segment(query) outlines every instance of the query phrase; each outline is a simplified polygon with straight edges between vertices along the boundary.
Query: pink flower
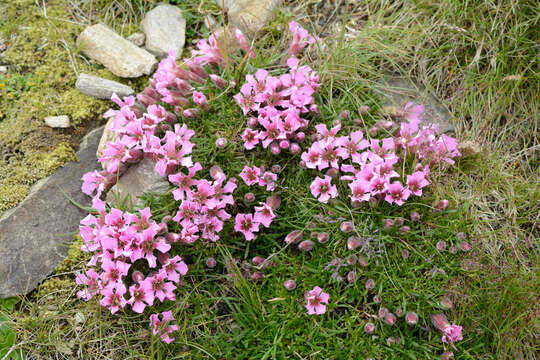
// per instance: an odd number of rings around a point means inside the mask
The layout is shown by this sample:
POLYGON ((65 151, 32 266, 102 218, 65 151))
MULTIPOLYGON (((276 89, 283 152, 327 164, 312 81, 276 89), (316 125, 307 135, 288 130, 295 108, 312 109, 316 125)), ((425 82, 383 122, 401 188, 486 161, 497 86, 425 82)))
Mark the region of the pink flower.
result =
POLYGON ((183 262, 181 256, 175 256, 175 257, 167 259, 163 265, 163 269, 165 270, 168 280, 175 282, 173 283, 178 283, 180 279, 179 280, 179 275, 185 276, 188 270, 187 265, 183 262))
POLYGON ((259 183, 261 175, 261 173, 260 168, 259 168, 255 166, 252 168, 245 166, 241 173, 239 175, 245 183, 249 186, 259 183))
POLYGON ((259 232, 259 223, 254 221, 252 214, 240 214, 242 213, 236 215, 235 220, 235 228, 234 226, 235 231, 243 233, 247 241, 252 241, 255 237, 254 232, 259 232))
POLYGON ((113 315, 115 313, 121 308, 124 308, 127 303, 123 295, 126 293, 126 288, 123 283, 118 283, 114 285, 116 286, 107 287, 102 290, 101 293, 103 296, 102 300, 100 301, 100 305, 104 307, 108 307, 113 315))
POLYGON ((260 177, 258 185, 262 187, 265 186, 267 191, 273 191, 275 188, 276 183, 277 179, 277 175, 274 173, 267 171, 260 177))
POLYGON ((193 100, 196 104, 200 105, 203 109, 207 109, 208 108, 208 104, 206 96, 201 92, 197 91, 193 91, 193 100))
POLYGON ((141 284, 146 287, 150 287, 154 292, 155 296, 162 302, 166 299, 173 301, 176 299, 173 291, 177 288, 172 282, 165 281, 167 277, 166 271, 162 269, 158 273, 153 276, 147 277, 141 284))
POLYGON ((169 181, 174 184, 178 186, 178 188, 172 191, 173 196, 175 200, 184 200, 185 193, 190 191, 191 186, 197 183, 193 178, 196 173, 202 169, 201 164, 197 162, 193 166, 189 168, 189 172, 186 176, 183 172, 179 172, 176 174, 172 174, 168 176, 169 181))
POLYGON ((265 203, 261 203, 262 206, 258 207, 254 207, 255 211, 254 222, 259 223, 268 228, 275 217, 275 215, 271 207, 265 203))
POLYGON ((369 182, 368 182, 364 180, 356 180, 349 184, 348 183, 349 189, 350 187, 352 193, 350 197, 352 202, 358 202, 369 201, 370 197, 370 196, 369 192, 371 188, 369 182))
POLYGON ((306 47, 306 46, 315 42, 315 38, 309 35, 308 31, 297 24, 294 20, 289 23, 289 28, 293 35, 293 40, 287 52, 289 56, 295 56, 306 47))
POLYGON ((152 307, 154 300, 154 293, 149 283, 143 281, 141 283, 130 286, 129 291, 132 297, 126 302, 131 305, 133 310, 138 313, 142 313, 147 305, 152 307))
POLYGON ((387 186, 389 187, 385 199, 389 204, 395 203, 400 206, 404 203, 410 195, 410 191, 406 188, 404 188, 400 182, 397 181, 387 186))
POLYGON ((430 184, 425 178, 424 172, 422 171, 417 171, 412 174, 407 176, 407 184, 408 188, 413 195, 420 196, 422 195, 422 188, 430 184))
POLYGON ((305 306, 308 311, 308 314, 311 315, 315 314, 318 315, 324 314, 326 311, 326 304, 328 304, 329 298, 329 294, 325 293, 320 287, 316 286, 312 289, 314 290, 308 291, 305 295, 305 299, 307 300, 307 304, 305 306))
POLYGON ((259 144, 259 132, 248 128, 246 128, 242 134, 241 137, 244 141, 244 145, 247 150, 251 150, 252 149, 258 144, 259 144))
POLYGON ((235 37, 237 41, 240 46, 246 53, 250 58, 254 58, 256 57, 255 53, 249 44, 246 38, 242 32, 238 29, 236 29, 235 32, 235 37))
POLYGON ((323 203, 327 203, 330 198, 335 198, 338 194, 336 186, 331 184, 331 178, 325 174, 324 179, 318 177, 314 180, 310 186, 311 192, 313 196, 323 203))
POLYGON ((456 325, 457 324, 453 324, 451 325, 446 327, 443 331, 442 342, 445 343, 449 343, 453 344, 455 341, 459 341, 463 340, 462 331, 462 326, 456 325))
POLYGON ((96 170, 96 171, 85 173, 82 178, 83 182, 82 187, 82 192, 90 196, 96 189, 98 198, 105 189, 105 177, 101 173, 96 170))
POLYGON ((172 315, 172 311, 167 311, 160 314, 154 314, 150 315, 150 326, 152 330, 152 334, 155 336, 159 335, 162 341, 168 344, 175 340, 169 336, 171 333, 178 330, 178 326, 170 323, 175 320, 172 315), (162 319, 159 319, 159 315, 161 315, 162 319))
POLYGON ((422 121, 422 114, 424 111, 424 107, 423 105, 419 105, 413 106, 413 102, 408 102, 405 106, 403 110, 404 115, 403 115, 405 119, 411 123, 418 124, 422 121))

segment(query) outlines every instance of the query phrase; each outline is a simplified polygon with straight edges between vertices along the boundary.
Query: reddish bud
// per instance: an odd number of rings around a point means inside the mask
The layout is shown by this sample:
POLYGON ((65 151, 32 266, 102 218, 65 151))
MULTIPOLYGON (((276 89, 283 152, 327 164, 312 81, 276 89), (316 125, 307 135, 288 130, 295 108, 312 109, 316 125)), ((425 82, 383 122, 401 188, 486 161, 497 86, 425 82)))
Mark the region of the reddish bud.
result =
POLYGON ((466 252, 470 251, 471 249, 471 247, 469 243, 464 241, 464 242, 459 243, 459 247, 461 251, 466 252))
POLYGON ((335 119, 332 124, 333 127, 341 126, 341 122, 340 119, 335 119))
POLYGON ((453 360, 454 358, 454 356, 453 352, 449 351, 446 352, 441 355, 441 360, 453 360))
POLYGON ((456 235, 457 240, 462 241, 464 241, 466 238, 466 234, 463 232, 458 232, 456 235))
POLYGON ((263 263, 265 259, 263 257, 259 256, 255 256, 252 260, 252 262, 255 266, 259 266, 263 263))
POLYGON ((394 222, 395 226, 398 226, 399 227, 403 225, 405 220, 406 219, 404 219, 400 217, 399 217, 397 218, 396 218, 394 222))
POLYGON ((310 230, 311 230, 315 229, 316 225, 314 222, 310 221, 309 220, 306 224, 306 228, 310 230))
POLYGON ((383 307, 381 307, 378 311, 378 315, 380 319, 385 318, 385 317, 389 312, 387 308, 383 307))
POLYGON ((253 193, 249 192, 244 195, 244 200, 246 203, 250 203, 254 201, 255 199, 255 195, 253 193))
POLYGON ((352 266, 356 264, 358 260, 357 256, 353 254, 349 256, 348 256, 346 260, 347 264, 350 266, 352 266))
POLYGON ((377 295, 374 296, 373 299, 374 302, 377 303, 377 304, 382 302, 382 298, 381 296, 377 294, 377 295))
POLYGON ((358 247, 360 246, 360 240, 358 237, 354 236, 350 236, 347 241, 347 246, 349 250, 354 250, 358 247))
POLYGON ((349 283, 353 283, 356 282, 357 278, 357 275, 355 271, 350 271, 347 275, 347 280, 349 283))
POLYGON ((340 230, 345 233, 349 233, 354 230, 353 223, 349 221, 345 221, 340 224, 340 230))
POLYGON ((227 139, 221 137, 216 140, 216 147, 223 149, 227 144, 227 139))
POLYGON ((438 330, 443 331, 450 325, 445 315, 443 314, 435 314, 431 316, 431 321, 432 323, 438 330))
POLYGON ((138 271, 134 271, 132 275, 132 277, 133 281, 137 283, 142 281, 144 280, 144 276, 142 272, 138 271))
POLYGON ((316 117, 320 115, 320 111, 317 105, 315 104, 311 104, 309 109, 312 114, 316 117))
POLYGON ((296 142, 301 143, 305 140, 305 133, 303 132, 298 132, 297 134, 296 132, 295 138, 296 142))
POLYGON ((447 245, 445 241, 439 241, 438 243, 437 241, 436 247, 439 252, 442 252, 446 250, 447 245))
POLYGON ((435 205, 435 207, 434 211, 443 211, 448 207, 449 203, 449 201, 445 199, 441 200, 435 205))
POLYGON ((281 199, 279 195, 271 195, 273 196, 269 196, 266 200, 266 204, 274 210, 276 210, 280 207, 281 201, 281 199))
POLYGON ((418 212, 414 211, 410 213, 410 219, 413 221, 418 221, 420 218, 420 214, 418 212))
POLYGON ((368 265, 368 261, 365 257, 361 256, 358 256, 358 261, 359 265, 363 267, 367 267, 368 265))
POLYGON ((281 171, 281 166, 278 164, 274 164, 276 165, 272 165, 271 170, 272 172, 277 173, 281 171))
POLYGON ((375 137, 376 136, 378 132, 378 128, 374 127, 372 127, 369 129, 369 133, 371 137, 375 137))
POLYGON ((387 345, 391 346, 392 345, 396 343, 396 339, 392 336, 390 337, 388 337, 386 341, 387 345))
POLYGON ((288 234, 285 238, 285 242, 288 244, 295 244, 299 242, 303 239, 303 232, 300 230, 295 230, 288 234))
POLYGON ((403 310, 400 308, 398 308, 395 310, 396 316, 401 317, 403 314, 403 310))
POLYGON ((194 119, 198 116, 200 111, 198 109, 194 108, 190 108, 183 111, 183 115, 187 118, 190 119, 194 119))
POLYGON ((274 142, 270 145, 270 150, 273 155, 278 155, 281 151, 281 149, 278 143, 274 142))
POLYGON ((317 239, 319 243, 323 244, 327 242, 328 242, 329 238, 329 234, 325 232, 322 232, 317 235, 317 239))
POLYGON ((250 275, 250 280, 255 281, 261 281, 264 277, 263 273, 262 272, 256 271, 250 275))
POLYGON ((397 319, 395 315, 391 313, 388 313, 384 318, 385 322, 389 325, 391 326, 394 325, 397 319))
POLYGON ((174 233, 170 232, 166 234, 166 239, 167 243, 173 244, 171 243, 177 243, 181 241, 181 235, 177 233, 174 233))
POLYGON ((298 249, 301 251, 310 251, 313 249, 314 245, 313 241, 309 240, 304 240, 298 245, 298 249))
POLYGON ((453 303, 448 296, 444 296, 440 299, 439 304, 439 306, 445 310, 448 310, 453 308, 453 303))
POLYGON ((348 119, 350 115, 350 111, 348 110, 344 110, 338 115, 339 117, 340 118, 344 120, 348 119))
POLYGON ((370 290, 374 288, 375 286, 375 281, 372 279, 368 279, 365 284, 365 288, 368 290, 370 290))
POLYGON ((211 74, 209 75, 211 80, 214 84, 217 87, 222 90, 226 88, 227 86, 227 81, 215 74, 211 74))
POLYGON ((288 149, 290 146, 290 142, 287 140, 281 140, 279 143, 279 147, 282 149, 288 149))
POLYGON ((216 180, 226 176, 225 175, 222 169, 217 165, 215 165, 211 167, 209 171, 210 172, 210 176, 215 180, 216 180))
POLYGON ((301 151, 301 150, 300 146, 296 143, 291 143, 290 146, 289 150, 292 154, 296 154, 301 151))
POLYGON ((290 279, 285 281, 284 282, 283 284, 286 289, 290 291, 295 289, 296 287, 296 282, 294 280, 290 279))
POLYGON ((456 254, 458 250, 456 245, 452 245, 449 249, 450 253, 455 254, 456 254))
POLYGON ((215 268, 217 265, 217 261, 212 257, 210 257, 206 259, 205 263, 208 268, 215 268))
POLYGON ((374 324, 370 322, 367 322, 364 327, 364 331, 369 334, 373 334, 375 332, 376 328, 374 324))
POLYGON ((308 169, 307 168, 306 163, 304 160, 301 160, 299 164, 299 167, 304 170, 308 169))
POLYGON ((408 312, 405 316, 405 318, 406 322, 410 325, 416 325, 418 321, 418 315, 414 312, 408 312))
POLYGON ((338 175, 339 174, 338 169, 334 168, 329 168, 326 173, 326 175, 330 176, 332 178, 336 178, 338 175))
POLYGON ((250 117, 247 122, 248 126, 249 127, 253 129, 257 127, 258 125, 258 119, 254 117, 250 117))
POLYGON ((385 219, 384 224, 384 228, 392 228, 394 225, 394 220, 392 219, 385 219))
POLYGON ((403 226, 401 226, 400 229, 399 229, 402 234, 406 234, 406 233, 410 232, 411 228, 409 226, 405 225, 403 226))
POLYGON ((361 114, 365 114, 369 112, 370 111, 370 107, 366 105, 363 105, 359 107, 358 112, 361 114))
POLYGON ((353 118, 353 124, 358 125, 363 125, 363 120, 359 118, 355 118, 354 120, 353 118))

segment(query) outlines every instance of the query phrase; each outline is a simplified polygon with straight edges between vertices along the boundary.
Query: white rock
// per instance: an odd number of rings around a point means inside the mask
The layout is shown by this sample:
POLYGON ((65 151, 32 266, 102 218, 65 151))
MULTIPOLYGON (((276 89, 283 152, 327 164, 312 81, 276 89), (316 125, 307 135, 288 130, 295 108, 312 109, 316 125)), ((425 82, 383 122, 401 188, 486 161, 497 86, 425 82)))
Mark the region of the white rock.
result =
POLYGON ((70 120, 68 116, 66 115, 62 115, 60 116, 50 116, 45 118, 45 122, 49 127, 56 128, 68 128, 70 125, 70 120))
POLYGON ((132 95, 135 91, 130 87, 120 83, 87 74, 81 73, 78 78, 75 85, 78 90, 87 95, 102 99, 110 99, 113 93, 116 93, 120 97, 132 95))
POLYGON ((229 22, 241 30, 246 36, 253 37, 257 31, 270 22, 274 14, 274 10, 281 2, 281 0, 236 0, 232 1, 227 1, 226 4, 228 4, 229 10, 228 14, 229 22))
POLYGON ((147 13, 141 23, 141 28, 146 36, 145 48, 149 51, 160 58, 167 56, 169 51, 173 50, 177 59, 181 56, 185 41, 185 37, 186 21, 182 13, 181 9, 176 6, 165 4, 161 4, 156 7, 147 13))
POLYGON ((77 40, 77 45, 86 56, 102 64, 117 76, 121 77, 132 78, 151 74, 157 65, 157 60, 152 54, 128 41, 106 26, 101 24, 98 24, 88 27, 80 34, 77 40))

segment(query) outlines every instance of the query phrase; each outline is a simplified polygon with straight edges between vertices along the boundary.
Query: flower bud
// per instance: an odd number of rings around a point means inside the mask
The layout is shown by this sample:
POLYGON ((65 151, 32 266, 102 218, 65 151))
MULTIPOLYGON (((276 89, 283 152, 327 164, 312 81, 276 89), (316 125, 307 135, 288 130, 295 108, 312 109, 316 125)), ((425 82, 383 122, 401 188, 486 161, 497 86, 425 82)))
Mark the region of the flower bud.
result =
POLYGON ((450 253, 455 254, 456 254, 458 250, 456 245, 452 245, 449 249, 450 253))
POLYGON ((459 247, 461 251, 466 252, 470 251, 471 249, 471 247, 469 243, 464 241, 460 243, 459 242, 459 247))
POLYGON ((358 125, 363 125, 363 120, 359 118, 355 118, 354 120, 353 118, 353 124, 358 125))
POLYGON ((381 296, 377 294, 377 296, 376 294, 373 298, 373 301, 378 304, 382 302, 382 298, 381 296))
POLYGON ((163 223, 159 223, 158 226, 157 234, 160 235, 161 235, 167 232, 168 228, 166 223, 162 222, 163 223))
POLYGON ((313 230, 310 234, 310 237, 313 238, 317 237, 317 233, 314 231, 313 230))
POLYGON ((353 223, 350 221, 345 221, 340 224, 340 230, 345 233, 350 233, 352 230, 353 232, 353 223))
POLYGON ((300 230, 295 230, 288 234, 285 238, 285 242, 288 244, 295 244, 299 242, 303 239, 303 232, 300 230))
POLYGON ((331 178, 335 179, 338 175, 339 174, 338 169, 332 167, 327 170, 326 175, 331 177, 331 178))
POLYGON ((289 279, 285 281, 284 282, 283 284, 286 289, 290 291, 295 289, 296 287, 296 282, 294 280, 290 279, 289 279))
POLYGON ((270 145, 270 150, 273 155, 277 155, 280 154, 281 150, 281 149, 278 143, 274 142, 270 145))
POLYGON ((356 264, 358 260, 357 256, 353 254, 349 256, 348 256, 346 260, 347 264, 350 266, 352 266, 356 264))
POLYGON ((303 160, 302 159, 299 163, 299 167, 304 170, 306 170, 307 169, 306 162, 303 160))
POLYGON ((151 105, 155 104, 157 101, 153 98, 143 93, 139 93, 141 94, 137 94, 137 100, 144 106, 148 108, 151 105))
POLYGON ((187 61, 185 62, 191 72, 197 75, 198 78, 205 79, 209 76, 208 75, 204 68, 200 65, 192 61, 187 61))
POLYGON ((402 251, 402 255, 404 259, 408 259, 409 257, 409 253, 407 249, 403 249, 402 251))
POLYGON ((385 315, 384 319, 387 324, 391 326, 394 325, 397 319, 395 315, 389 312, 385 315))
POLYGON ((396 316, 401 317, 403 314, 403 310, 400 308, 398 308, 395 310, 396 316))
POLYGON ((368 334, 373 334, 375 332, 376 328, 374 324, 370 322, 367 322, 364 327, 364 331, 368 334))
POLYGON ((132 273, 132 277, 133 281, 137 283, 142 281, 144 280, 144 276, 142 272, 138 271, 135 271, 132 273))
POLYGON ((227 87, 227 83, 226 80, 215 74, 211 74, 209 75, 210 79, 215 86, 222 90, 226 88, 227 87))
POLYGON ((400 233, 405 234, 410 232, 411 228, 409 226, 405 225, 403 226, 401 226, 399 230, 400 230, 400 233))
POLYGON ((378 132, 378 128, 374 127, 372 127, 369 129, 369 133, 371 137, 375 137, 376 136, 378 132))
POLYGON ((404 224, 404 219, 401 217, 397 217, 399 218, 396 218, 394 222, 395 224, 395 226, 400 227, 404 224))
POLYGON ((291 145, 289 141, 287 140, 281 140, 279 143, 279 147, 282 149, 288 149, 290 146, 291 145))
POLYGON ((290 146, 289 150, 292 154, 296 154, 301 151, 301 150, 300 146, 296 143, 291 143, 290 146))
POLYGON ((335 119, 332 124, 333 127, 341 126, 341 122, 340 119, 335 119))
POLYGON ((449 203, 449 201, 445 199, 441 200, 435 205, 435 207, 434 211, 438 212, 439 211, 443 211, 448 207, 449 203))
POLYGON ((161 265, 165 264, 169 261, 170 257, 168 253, 163 253, 159 252, 157 258, 161 265))
POLYGON ((305 228, 311 230, 315 229, 316 225, 313 221, 308 221, 305 226, 307 227, 305 228))
POLYGON ((375 281, 372 279, 368 279, 365 284, 365 288, 368 290, 370 290, 374 288, 375 286, 375 281))
POLYGON ((347 280, 349 283, 353 283, 356 282, 357 278, 357 273, 354 271, 350 271, 347 275, 347 280))
POLYGON ((217 264, 217 261, 212 257, 210 257, 206 259, 205 263, 208 268, 215 268, 217 264))
POLYGON ((273 209, 271 210, 276 210, 280 207, 281 201, 281 199, 279 195, 273 195, 268 197, 267 196, 266 203, 267 205, 273 209))
POLYGON ((325 232, 322 232, 317 235, 317 239, 319 243, 323 244, 327 242, 328 242, 329 238, 329 234, 325 232))
POLYGON ((370 111, 370 107, 366 105, 363 105, 359 107, 358 112, 361 114, 365 114, 369 112, 370 111))
POLYGON ((439 241, 438 243, 437 241, 436 247, 439 252, 442 252, 446 250, 446 247, 447 245, 445 241, 439 241))
POLYGON ((384 228, 389 229, 387 228, 392 228, 394 225, 394 220, 392 219, 385 219, 384 224, 384 228))
POLYGON ((354 236, 350 236, 347 241, 347 246, 349 250, 354 250, 362 244, 360 244, 360 240, 358 237, 354 236))
POLYGON ((396 343, 396 339, 392 336, 391 336, 387 338, 386 342, 388 346, 390 346, 396 343))
POLYGON ((256 128, 257 127, 259 123, 257 118, 254 117, 250 117, 247 122, 248 127, 252 129, 256 128))
POLYGON ((418 321, 418 315, 414 312, 408 312, 405 316, 405 318, 406 322, 410 325, 416 325, 418 321))
POLYGON ((448 327, 450 326, 449 322, 444 314, 433 314, 431 317, 431 321, 432 323, 438 330, 443 331, 448 327))
POLYGON ((393 121, 389 120, 385 121, 383 121, 381 125, 382 125, 382 128, 388 130, 395 126, 395 123, 393 121))
POLYGON ((314 117, 316 117, 320 116, 320 111, 317 105, 315 104, 311 104, 309 109, 312 114, 313 112, 314 117))
POLYGON ((199 110, 195 108, 191 108, 183 111, 183 114, 186 118, 191 119, 195 119, 199 114, 199 110))
POLYGON ((386 318, 385 317, 389 312, 387 308, 383 307, 381 307, 378 311, 378 317, 382 319, 382 318, 386 318))
POLYGON ((359 256, 357 257, 359 265, 363 267, 367 267, 368 265, 368 261, 365 257, 361 256, 359 256))
POLYGON ((177 233, 174 233, 170 232, 165 236, 167 243, 171 244, 173 243, 177 243, 181 241, 181 235, 177 233))
POLYGON ((249 192, 244 195, 244 200, 246 203, 250 203, 254 201, 255 199, 255 195, 253 193, 249 192))
POLYGON ((298 249, 301 251, 310 251, 313 249, 314 245, 313 241, 309 240, 304 240, 298 245, 298 249))
POLYGON ((361 201, 351 201, 351 203, 352 207, 356 209, 357 208, 361 207, 362 203, 361 201))
POLYGON ((261 281, 264 277, 263 273, 262 272, 256 271, 250 275, 250 280, 255 281, 261 281))
POLYGON ((209 171, 211 177, 215 180, 225 177, 225 175, 222 169, 217 165, 215 165, 211 167, 209 171))
POLYGON ((339 117, 340 118, 344 120, 348 119, 350 115, 350 111, 348 110, 344 110, 338 115, 339 117))
POLYGON ((216 143, 216 147, 223 149, 227 144, 227 139, 225 138, 221 137, 217 139, 215 145, 216 143))
POLYGON ((453 352, 449 351, 446 352, 441 355, 441 360, 453 360, 454 358, 454 356, 453 352))
POLYGON ((463 232, 458 232, 456 235, 457 240, 462 241, 464 241, 466 238, 466 234, 463 232))
POLYGON ((281 170, 281 166, 278 164, 274 164, 276 165, 272 165, 271 170, 274 173, 279 173, 281 170))
POLYGON ((301 143, 305 140, 305 133, 303 132, 298 132, 297 134, 296 132, 295 138, 296 142, 301 143))
POLYGON ((418 221, 420 218, 420 214, 418 212, 414 211, 410 213, 410 219, 413 221, 418 221))

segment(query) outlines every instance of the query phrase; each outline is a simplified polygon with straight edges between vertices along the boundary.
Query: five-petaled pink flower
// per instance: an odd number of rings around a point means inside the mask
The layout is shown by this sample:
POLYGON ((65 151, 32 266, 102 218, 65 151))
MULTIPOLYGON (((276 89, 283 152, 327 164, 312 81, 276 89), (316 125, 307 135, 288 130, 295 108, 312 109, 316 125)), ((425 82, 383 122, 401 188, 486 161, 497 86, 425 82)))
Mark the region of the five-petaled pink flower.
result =
POLYGON ((315 314, 318 315, 324 314, 326 311, 326 306, 329 300, 329 294, 325 293, 319 286, 314 286, 313 290, 309 291, 305 294, 305 298, 307 302, 305 306, 308 311, 308 314, 311 315, 315 314))
POLYGON ((442 342, 447 343, 451 343, 452 345, 455 341, 459 341, 463 340, 462 331, 462 326, 456 325, 457 324, 453 324, 448 326, 443 330, 442 342))
POLYGON ((314 197, 318 198, 319 201, 323 203, 327 203, 330 198, 335 198, 338 194, 336 186, 331 184, 331 180, 330 176, 324 175, 324 179, 317 176, 310 186, 311 192, 314 197))
POLYGON ((159 335, 162 341, 168 344, 175 340, 169 336, 171 333, 178 330, 178 326, 175 324, 170 324, 175 320, 172 315, 172 311, 167 311, 160 314, 154 314, 150 315, 150 326, 152 330, 152 334, 155 336, 159 335), (161 315, 162 319, 159 319, 159 315, 161 315))
POLYGON ((250 241, 255 238, 254 232, 259 232, 259 223, 253 220, 253 214, 237 214, 235 220, 235 225, 234 229, 238 232, 242 232, 244 235, 246 240, 250 241))

